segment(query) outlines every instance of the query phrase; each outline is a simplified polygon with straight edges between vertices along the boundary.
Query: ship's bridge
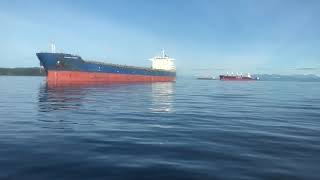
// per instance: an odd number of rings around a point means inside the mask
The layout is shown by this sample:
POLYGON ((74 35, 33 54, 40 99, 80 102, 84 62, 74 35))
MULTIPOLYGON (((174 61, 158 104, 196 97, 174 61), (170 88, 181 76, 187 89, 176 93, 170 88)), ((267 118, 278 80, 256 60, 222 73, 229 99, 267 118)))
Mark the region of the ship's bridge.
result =
POLYGON ((162 50, 162 56, 156 56, 150 59, 148 59, 152 61, 152 69, 157 69, 161 70, 174 71, 176 70, 176 68, 173 61, 175 60, 172 58, 171 58, 165 54, 164 50, 162 50))

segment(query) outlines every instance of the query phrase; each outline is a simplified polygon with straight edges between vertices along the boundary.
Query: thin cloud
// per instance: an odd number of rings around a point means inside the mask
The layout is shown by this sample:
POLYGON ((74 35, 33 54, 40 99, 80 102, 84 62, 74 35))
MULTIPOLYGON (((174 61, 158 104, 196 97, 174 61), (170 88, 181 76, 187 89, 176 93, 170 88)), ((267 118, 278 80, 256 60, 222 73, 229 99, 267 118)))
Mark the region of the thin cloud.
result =
POLYGON ((223 68, 194 68, 191 70, 198 71, 202 71, 215 70, 222 70, 220 71, 225 70, 227 69, 223 68))

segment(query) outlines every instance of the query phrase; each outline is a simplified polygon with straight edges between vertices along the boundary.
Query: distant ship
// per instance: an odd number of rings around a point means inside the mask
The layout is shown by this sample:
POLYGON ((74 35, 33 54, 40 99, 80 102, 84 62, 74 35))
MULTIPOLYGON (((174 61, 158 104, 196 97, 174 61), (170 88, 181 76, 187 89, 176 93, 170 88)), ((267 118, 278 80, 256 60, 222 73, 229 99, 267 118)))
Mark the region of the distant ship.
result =
POLYGON ((55 45, 51 43, 51 52, 42 52, 36 54, 39 60, 41 65, 45 69, 47 76, 48 82, 69 82, 73 83, 80 82, 161 82, 176 81, 176 68, 173 61, 174 60, 165 54, 164 49, 162 52, 162 56, 156 56, 148 60, 152 60, 152 65, 150 68, 144 67, 139 67, 115 64, 92 61, 83 60, 80 56, 76 55, 55 52, 55 45))
POLYGON ((227 75, 220 75, 220 80, 227 81, 252 81, 259 80, 258 76, 257 78, 253 78, 250 74, 244 75, 232 75, 234 74, 230 75, 229 74, 227 75))
POLYGON ((202 77, 198 77, 195 79, 202 80, 216 80, 216 78, 215 77, 207 76, 200 76, 202 77))

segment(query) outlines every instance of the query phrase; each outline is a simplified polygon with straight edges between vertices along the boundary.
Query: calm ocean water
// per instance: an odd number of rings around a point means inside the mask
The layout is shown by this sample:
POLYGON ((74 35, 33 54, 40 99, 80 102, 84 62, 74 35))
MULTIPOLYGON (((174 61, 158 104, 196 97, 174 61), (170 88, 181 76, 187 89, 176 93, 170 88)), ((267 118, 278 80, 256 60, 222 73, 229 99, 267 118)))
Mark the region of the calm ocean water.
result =
POLYGON ((320 83, 308 82, 236 82, 200 81, 189 79, 178 79, 176 83, 127 84, 87 86, 48 87, 42 77, 0 77, 0 179, 30 179, 34 180, 63 179, 260 179, 320 179, 320 83))

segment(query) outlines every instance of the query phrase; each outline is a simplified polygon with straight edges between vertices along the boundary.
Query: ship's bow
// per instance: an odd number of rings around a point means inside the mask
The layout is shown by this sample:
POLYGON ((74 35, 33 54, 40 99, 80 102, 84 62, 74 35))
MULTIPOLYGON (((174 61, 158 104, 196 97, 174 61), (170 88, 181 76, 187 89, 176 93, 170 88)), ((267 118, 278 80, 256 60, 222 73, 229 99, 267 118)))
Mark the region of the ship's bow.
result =
POLYGON ((44 67, 47 72, 50 70, 54 70, 56 69, 56 65, 59 58, 59 54, 57 53, 38 53, 36 54, 39 60, 41 65, 44 67))

